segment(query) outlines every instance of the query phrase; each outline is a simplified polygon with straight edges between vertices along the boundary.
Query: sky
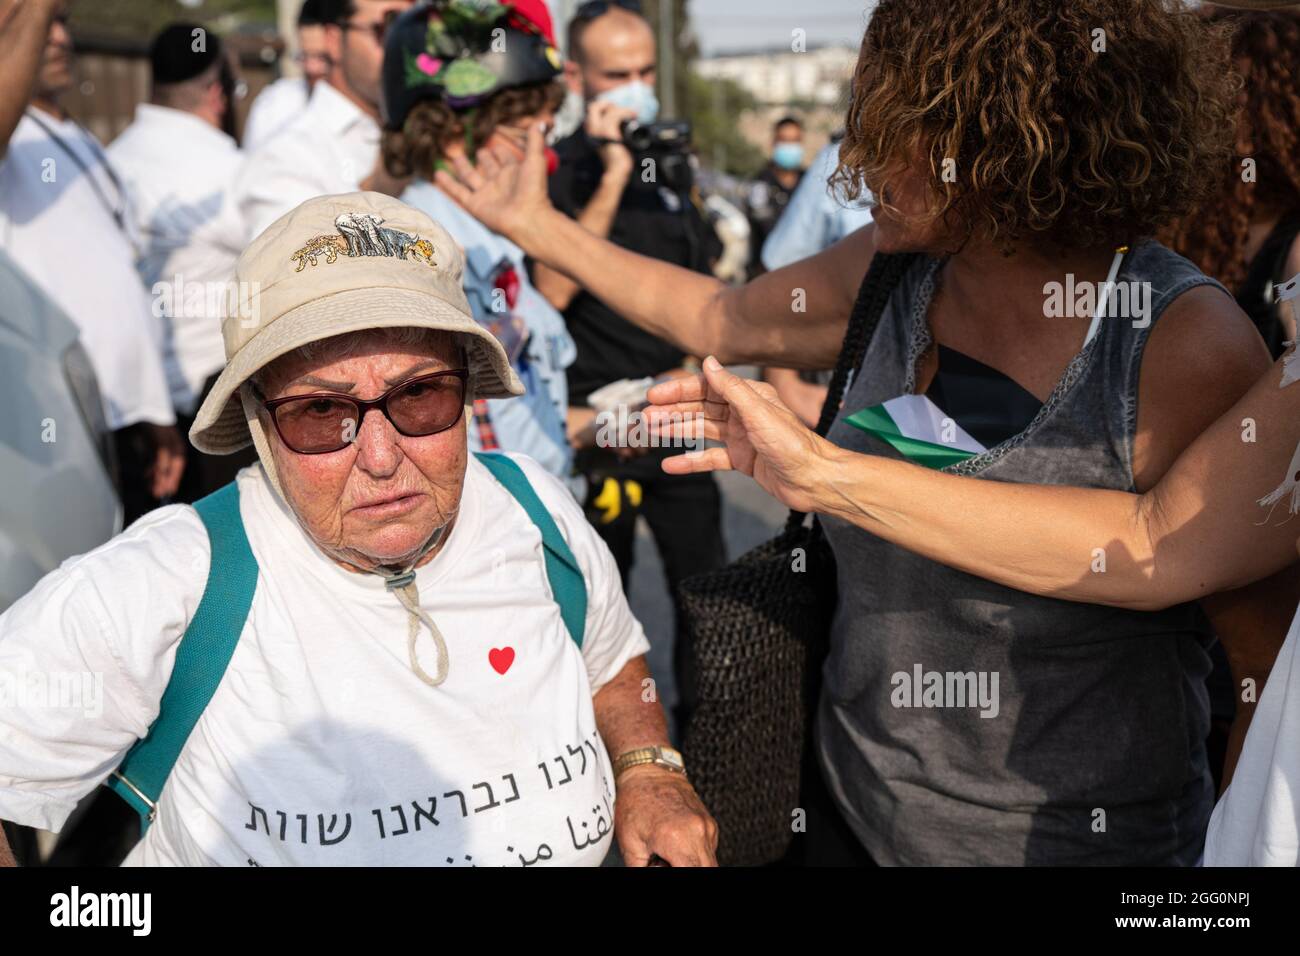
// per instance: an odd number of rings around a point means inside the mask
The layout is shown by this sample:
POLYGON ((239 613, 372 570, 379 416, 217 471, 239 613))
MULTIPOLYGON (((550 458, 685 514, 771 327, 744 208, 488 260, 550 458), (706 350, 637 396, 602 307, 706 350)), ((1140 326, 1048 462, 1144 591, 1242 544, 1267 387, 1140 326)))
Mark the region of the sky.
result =
POLYGON ((689 9, 692 24, 703 54, 708 55, 734 51, 790 47, 792 29, 805 29, 809 47, 831 43, 857 48, 865 27, 867 11, 873 0, 690 0, 689 9))

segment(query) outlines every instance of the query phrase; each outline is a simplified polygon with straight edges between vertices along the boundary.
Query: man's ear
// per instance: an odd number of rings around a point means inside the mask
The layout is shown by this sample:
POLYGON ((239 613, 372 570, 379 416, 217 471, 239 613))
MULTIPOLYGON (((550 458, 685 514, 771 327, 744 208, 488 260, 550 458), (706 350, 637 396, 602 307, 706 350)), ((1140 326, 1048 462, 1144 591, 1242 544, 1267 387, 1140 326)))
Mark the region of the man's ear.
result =
POLYGON ((563 69, 563 82, 569 90, 578 95, 583 95, 583 89, 581 73, 581 68, 578 63, 572 60, 566 60, 563 69))
POLYGON ((205 105, 217 122, 218 126, 222 125, 228 112, 233 113, 235 106, 232 97, 227 97, 220 79, 213 81, 207 88, 205 97, 206 101, 205 105))

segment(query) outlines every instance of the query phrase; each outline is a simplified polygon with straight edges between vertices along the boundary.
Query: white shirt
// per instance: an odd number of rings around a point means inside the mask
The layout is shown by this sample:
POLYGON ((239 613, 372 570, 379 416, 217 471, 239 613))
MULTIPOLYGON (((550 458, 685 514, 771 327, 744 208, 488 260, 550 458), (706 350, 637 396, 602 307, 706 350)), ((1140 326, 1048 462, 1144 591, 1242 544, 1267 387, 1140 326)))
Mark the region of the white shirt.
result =
POLYGON ((306 81, 303 77, 282 77, 264 87, 252 102, 243 130, 243 148, 250 152, 259 148, 302 113, 308 102, 309 93, 306 81))
POLYGON ((1300 642, 1300 615, 1298 611, 1257 703, 1230 785, 1214 809, 1207 832, 1203 861, 1205 866, 1237 866, 1262 865, 1295 867, 1300 864, 1300 642))
POLYGON ((19 122, 0 165, 0 245, 76 324, 98 380, 109 427, 114 430, 142 421, 171 425, 175 420, 163 365, 163 328, 153 315, 149 295, 137 274, 128 200, 120 189, 99 143, 74 121, 57 119, 31 108, 19 122))
POLYGON ((317 82, 305 111, 248 158, 236 181, 236 201, 244 223, 246 239, 251 241, 276 219, 312 197, 357 191, 378 160, 381 132, 377 122, 326 82, 317 82))
POLYGON ((234 263, 244 246, 242 221, 228 198, 243 157, 233 138, 191 113, 151 104, 138 105, 133 123, 108 147, 108 155, 130 192, 135 222, 144 244, 137 265, 143 281, 152 294, 155 311, 167 322, 179 373, 170 375, 173 406, 192 416, 206 379, 226 364, 220 326, 226 285, 232 280, 234 263))
MULTIPOLYGON (((588 595, 585 639, 580 652, 566 630, 545 576, 540 535, 520 506, 476 459, 470 458, 458 517, 442 550, 416 573, 420 600, 445 637, 450 663, 446 682, 433 688, 414 675, 407 654, 407 614, 379 576, 346 571, 319 551, 255 466, 240 472, 241 514, 260 572, 250 613, 223 680, 189 738, 158 800, 158 816, 126 863, 152 865, 444 865, 599 864, 609 848, 614 799, 611 764, 596 728, 592 695, 649 645, 626 603, 613 559, 566 490, 530 458, 516 457, 583 569, 588 595)), ((64 563, 0 617, 0 680, 8 674, 10 699, 0 709, 0 818, 58 831, 79 799, 105 778, 155 719, 180 638, 201 599, 210 559, 206 533, 192 507, 158 508, 97 550, 64 563), (68 673, 102 675, 102 695, 57 702, 15 688, 68 673)), ((433 674, 432 642, 422 629, 421 665, 433 674)))

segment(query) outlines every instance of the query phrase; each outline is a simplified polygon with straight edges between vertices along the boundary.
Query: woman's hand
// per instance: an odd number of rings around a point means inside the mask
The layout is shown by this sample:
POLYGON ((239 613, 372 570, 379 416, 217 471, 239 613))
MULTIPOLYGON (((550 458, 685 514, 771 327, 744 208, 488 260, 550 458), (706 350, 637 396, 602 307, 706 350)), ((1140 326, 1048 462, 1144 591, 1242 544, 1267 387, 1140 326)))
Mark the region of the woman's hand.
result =
POLYGON ((668 458, 662 465, 666 473, 681 474, 735 469, 754 478, 767 492, 792 509, 803 512, 818 512, 822 494, 831 484, 829 473, 838 450, 802 423, 778 398, 772 386, 732 375, 711 356, 705 359, 701 375, 656 384, 647 394, 651 405, 644 411, 648 422, 661 434, 701 441, 707 439, 722 442, 725 447, 714 447, 668 458))
POLYGON ((696 866, 717 866, 718 827, 685 777, 656 766, 644 765, 627 769, 618 777, 615 832, 625 865, 630 867, 647 866, 654 856, 675 867, 696 866))
POLYGON ((522 160, 507 149, 494 146, 478 150, 476 155, 477 165, 471 164, 463 154, 450 159, 456 175, 441 170, 435 173, 435 183, 489 229, 512 240, 528 253, 528 230, 540 226, 547 213, 556 214, 547 192, 547 166, 544 137, 540 125, 528 129, 526 149, 522 160))

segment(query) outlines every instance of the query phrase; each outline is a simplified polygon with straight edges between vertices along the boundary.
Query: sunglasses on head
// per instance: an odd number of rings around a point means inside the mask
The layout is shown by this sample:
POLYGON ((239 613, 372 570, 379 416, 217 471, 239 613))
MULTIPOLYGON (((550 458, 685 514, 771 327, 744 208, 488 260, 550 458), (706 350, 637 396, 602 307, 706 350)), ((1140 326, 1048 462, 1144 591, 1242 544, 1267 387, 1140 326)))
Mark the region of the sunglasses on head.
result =
POLYGON ((639 15, 643 15, 642 6, 639 0, 588 0, 578 7, 574 15, 574 20, 590 20, 595 19, 605 14, 613 7, 617 7, 639 15))
POLYGON ((462 417, 469 369, 458 368, 419 376, 397 385, 376 399, 367 401, 336 392, 313 393, 267 400, 254 389, 286 447, 298 454, 324 454, 342 450, 354 441, 366 413, 377 407, 401 435, 408 437, 425 437, 453 428, 462 417))

